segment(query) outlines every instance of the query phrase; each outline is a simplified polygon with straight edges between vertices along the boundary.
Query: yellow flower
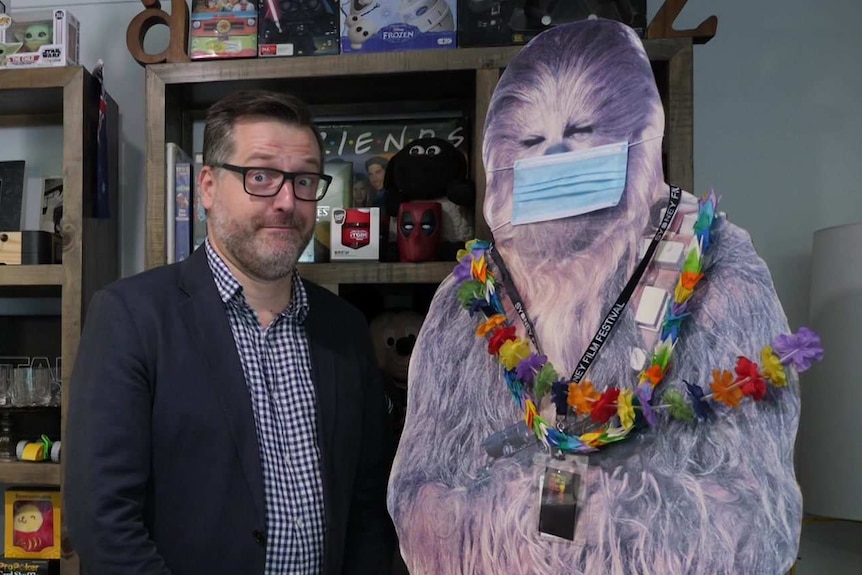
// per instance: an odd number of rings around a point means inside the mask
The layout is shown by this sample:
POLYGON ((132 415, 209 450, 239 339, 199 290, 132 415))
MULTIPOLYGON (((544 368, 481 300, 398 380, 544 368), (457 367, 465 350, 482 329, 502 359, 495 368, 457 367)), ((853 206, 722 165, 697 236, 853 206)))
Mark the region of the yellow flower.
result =
POLYGON ((505 322, 506 318, 501 314, 496 314, 485 321, 485 322, 478 326, 475 333, 478 337, 482 337, 491 332, 497 327, 505 322))
POLYGON ((589 381, 584 381, 578 384, 574 383, 570 383, 567 401, 569 405, 574 408, 579 415, 585 415, 590 413, 593 407, 593 403, 599 399, 600 393, 595 390, 593 384, 589 381))
POLYGON ((512 370, 523 360, 530 356, 530 348, 526 341, 521 339, 507 340, 500 348, 499 353, 500 361, 507 370, 512 370))
POLYGON ((628 430, 632 428, 635 420, 635 414, 632 402, 632 391, 629 389, 625 389, 620 392, 617 401, 617 413, 624 428, 628 430))
POLYGON ((677 303, 683 303, 690 297, 694 290, 687 288, 680 281, 677 285, 675 289, 674 301, 677 303))
POLYGON ((579 439, 586 445, 594 447, 597 445, 597 441, 603 434, 604 436, 604 431, 600 431, 598 432, 592 432, 581 435, 579 439))
POLYGON ((765 346, 761 353, 761 371, 764 377, 768 378, 772 384, 779 387, 783 387, 787 385, 786 374, 784 367, 781 363, 779 358, 774 352, 771 346, 765 346))

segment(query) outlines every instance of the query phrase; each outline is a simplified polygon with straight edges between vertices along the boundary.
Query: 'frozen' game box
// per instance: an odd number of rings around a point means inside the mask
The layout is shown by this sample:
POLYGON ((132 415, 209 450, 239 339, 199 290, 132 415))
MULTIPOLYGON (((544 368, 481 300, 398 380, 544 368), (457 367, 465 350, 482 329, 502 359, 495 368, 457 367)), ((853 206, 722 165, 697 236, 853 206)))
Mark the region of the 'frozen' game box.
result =
POLYGON ((437 49, 452 49, 456 47, 457 33, 457 0, 341 0, 342 20, 341 53, 362 52, 378 52, 437 49))

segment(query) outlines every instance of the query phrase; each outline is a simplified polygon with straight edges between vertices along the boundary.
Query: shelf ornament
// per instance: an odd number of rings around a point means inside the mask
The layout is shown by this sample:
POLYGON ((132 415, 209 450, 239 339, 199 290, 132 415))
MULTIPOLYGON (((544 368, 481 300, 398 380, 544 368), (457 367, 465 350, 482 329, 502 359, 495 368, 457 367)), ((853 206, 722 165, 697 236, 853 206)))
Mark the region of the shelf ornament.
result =
POLYGON ((715 36, 717 29, 718 18, 713 14, 694 29, 680 30, 673 29, 673 24, 688 0, 665 0, 657 12, 647 29, 646 38, 650 39, 691 37, 695 44, 705 44, 715 36))
POLYGON ((160 0, 140 0, 146 9, 136 15, 130 23, 127 29, 127 47, 132 56, 140 65, 145 66, 151 64, 185 62, 191 61, 188 55, 189 17, 189 9, 185 0, 171 0, 171 14, 162 10, 160 0), (145 37, 151 28, 159 24, 166 25, 170 30, 170 38, 167 48, 159 53, 153 54, 146 52, 143 46, 145 37))

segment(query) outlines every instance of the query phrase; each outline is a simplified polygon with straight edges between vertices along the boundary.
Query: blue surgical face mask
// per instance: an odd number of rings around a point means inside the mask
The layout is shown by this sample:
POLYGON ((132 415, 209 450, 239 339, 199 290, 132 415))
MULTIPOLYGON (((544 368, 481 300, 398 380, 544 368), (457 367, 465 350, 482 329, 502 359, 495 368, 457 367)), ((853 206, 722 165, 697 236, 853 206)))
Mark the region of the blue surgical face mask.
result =
POLYGON ((515 225, 539 222, 575 216, 618 205, 625 188, 629 146, 628 142, 619 142, 592 148, 517 160, 514 165, 513 209, 511 223, 515 225))

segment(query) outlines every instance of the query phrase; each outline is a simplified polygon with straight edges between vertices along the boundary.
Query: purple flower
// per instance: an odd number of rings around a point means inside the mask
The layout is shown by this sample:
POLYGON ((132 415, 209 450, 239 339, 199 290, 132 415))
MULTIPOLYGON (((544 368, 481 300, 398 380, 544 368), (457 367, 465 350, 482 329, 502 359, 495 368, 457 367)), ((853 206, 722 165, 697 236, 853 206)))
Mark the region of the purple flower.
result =
POLYGON ((688 314, 687 310, 688 300, 684 301, 686 302, 680 303, 675 302, 671 304, 670 312, 672 318, 681 318, 688 314))
POLYGON ((457 282, 460 283, 472 279, 472 261, 469 256, 465 256, 454 268, 453 272, 457 282))
POLYGON ((692 406, 696 416, 702 420, 706 420, 712 412, 712 408, 707 402, 703 400, 703 391, 699 385, 695 384, 691 384, 683 379, 685 384, 692 401, 692 406))
POLYGON ((641 413, 651 427, 657 425, 657 418, 655 412, 651 406, 651 402, 653 389, 651 384, 648 381, 647 383, 636 386, 635 393, 641 407, 641 413))
POLYGON ((546 355, 538 355, 533 352, 530 356, 520 361, 516 367, 516 376, 525 384, 531 386, 533 385, 535 374, 539 372, 544 364, 548 361, 546 355))
POLYGON ((796 370, 801 373, 809 369, 812 361, 820 361, 825 353, 820 345, 820 338, 818 334, 810 329, 803 326, 794 334, 782 334, 777 336, 773 343, 773 350, 779 357, 782 364, 792 363, 796 370))

